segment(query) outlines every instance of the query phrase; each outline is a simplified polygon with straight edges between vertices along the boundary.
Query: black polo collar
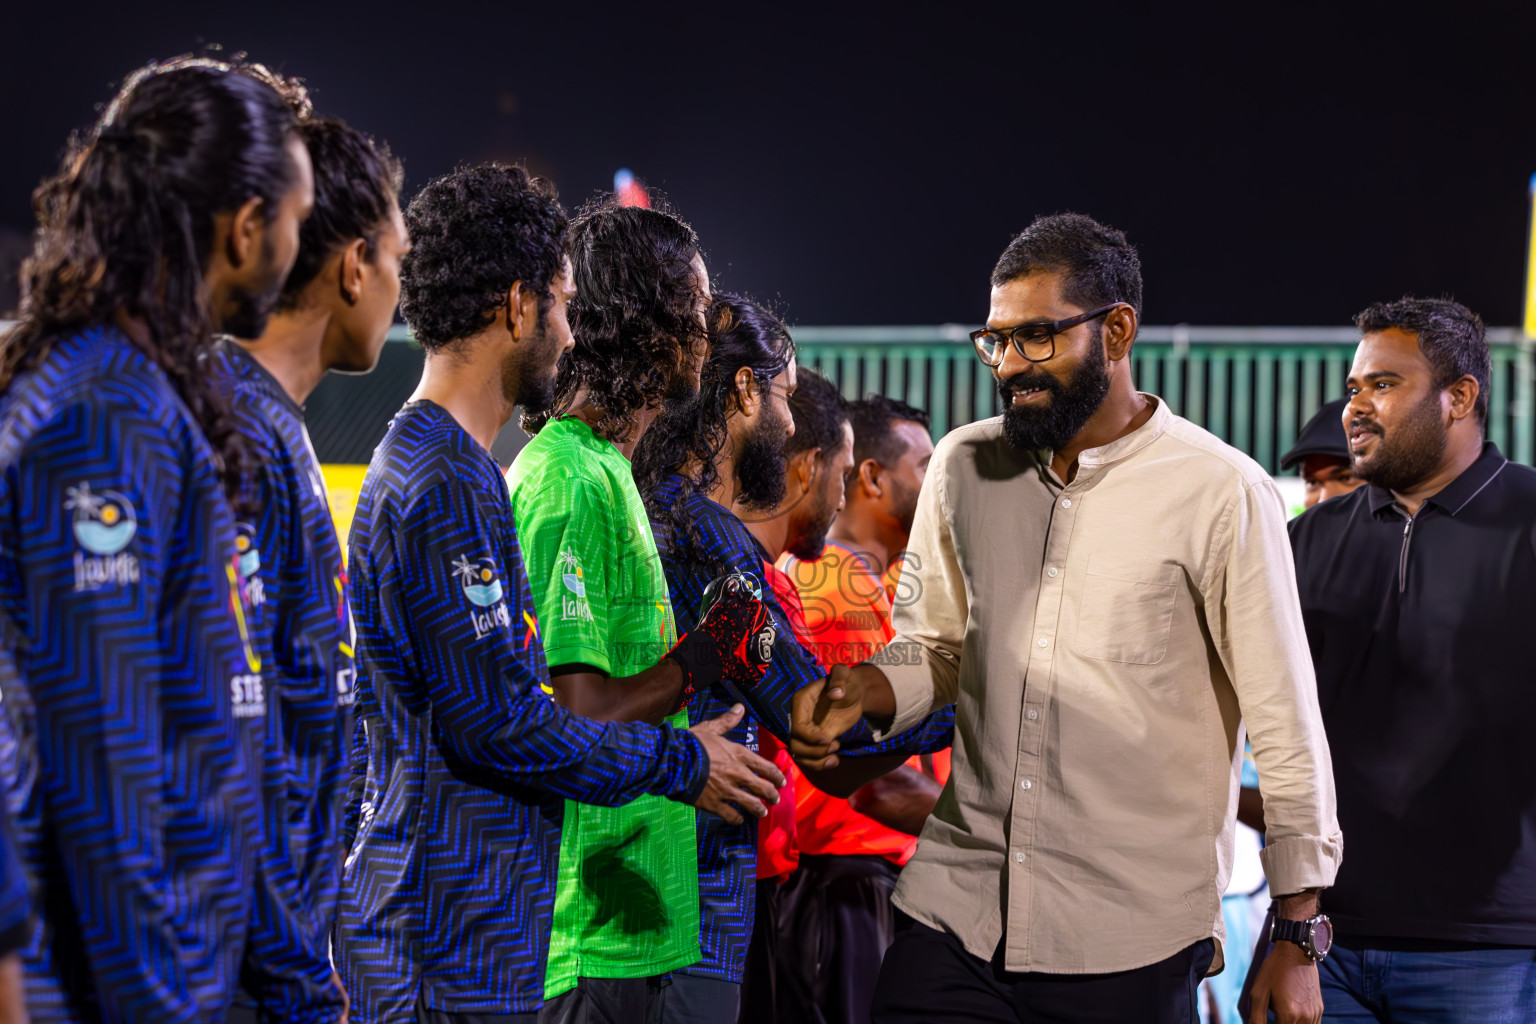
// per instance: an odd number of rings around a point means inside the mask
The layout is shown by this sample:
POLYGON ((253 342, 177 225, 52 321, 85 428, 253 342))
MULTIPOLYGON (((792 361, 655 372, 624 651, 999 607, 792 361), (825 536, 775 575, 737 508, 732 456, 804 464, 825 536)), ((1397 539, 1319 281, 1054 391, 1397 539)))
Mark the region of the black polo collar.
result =
MULTIPOLYGON (((1454 516, 1460 513, 1508 464, 1494 442, 1485 440, 1482 451, 1472 465, 1439 492, 1425 500, 1424 505, 1432 504, 1454 516)), ((1370 485, 1370 507, 1374 515, 1397 502, 1390 490, 1370 485)))

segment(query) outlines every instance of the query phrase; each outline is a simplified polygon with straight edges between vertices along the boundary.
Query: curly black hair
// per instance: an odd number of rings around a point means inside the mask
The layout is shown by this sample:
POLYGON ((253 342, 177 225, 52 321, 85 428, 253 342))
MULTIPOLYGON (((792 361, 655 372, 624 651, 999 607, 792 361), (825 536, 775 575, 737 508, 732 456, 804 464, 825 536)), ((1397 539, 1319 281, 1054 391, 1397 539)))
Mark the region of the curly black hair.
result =
POLYGON ((148 65, 128 77, 93 129, 71 136, 59 173, 43 181, 32 197, 39 224, 33 253, 22 268, 23 300, 18 324, 0 341, 0 393, 45 358, 55 342, 85 327, 111 323, 118 310, 146 324, 148 341, 133 340, 164 369, 217 455, 221 482, 237 510, 246 510, 244 482, 250 468, 247 447, 231 419, 226 398, 200 364, 213 342, 214 328, 204 277, 213 245, 215 218, 256 197, 270 213, 293 185, 295 169, 285 146, 299 123, 293 111, 254 66, 186 57, 148 65))
POLYGON ((459 169, 430 181, 414 198, 403 215, 412 244, 401 265, 401 312, 418 343, 433 352, 477 334, 494 322, 498 311, 506 307, 512 286, 519 281, 537 291, 541 313, 554 301, 550 285, 564 267, 569 221, 550 180, 530 175, 523 166, 492 163, 459 169))
POLYGON ((292 310, 298 306, 304 289, 316 278, 329 257, 360 237, 366 242, 365 256, 372 260, 380 231, 387 226, 403 181, 403 168, 386 145, 334 118, 317 118, 303 121, 299 130, 312 159, 314 178, 314 203, 312 212, 301 228, 298 256, 281 293, 279 309, 292 310))
POLYGON ((1417 335, 1419 349, 1434 369, 1433 386, 1443 390, 1463 376, 1471 376, 1478 382, 1479 392, 1475 405, 1475 413, 1481 426, 1486 426, 1491 376, 1491 356, 1482 319, 1465 306, 1448 298, 1435 299, 1406 296, 1396 301, 1375 303, 1356 315, 1355 326, 1363 333, 1373 333, 1395 328, 1417 335))
POLYGON ((789 366, 797 351, 787 327, 768 307, 736 294, 717 293, 707 313, 710 356, 703 369, 699 394, 690 401, 666 409, 647 432, 635 450, 632 472, 653 524, 660 528, 657 544, 670 546, 673 558, 684 567, 716 572, 725 570, 702 559, 703 539, 687 511, 690 496, 709 493, 718 481, 718 459, 728 440, 727 420, 739 407, 735 378, 741 368, 749 369, 760 385, 766 385, 789 366), (666 481, 682 473, 683 490, 675 501, 663 502, 657 492, 666 481))
POLYGON ((559 366, 554 404, 548 412, 523 416, 522 428, 532 435, 553 417, 568 412, 580 392, 604 413, 594 428, 602 436, 621 444, 632 439, 634 414, 643 408, 660 406, 686 363, 685 352, 701 354, 708 341, 697 311, 709 297, 702 292, 691 262, 700 254, 697 235, 670 209, 624 206, 610 196, 592 200, 574 219, 569 238, 575 294, 567 309, 575 345, 559 366))
POLYGON ((1033 272, 1064 272, 1063 298, 1086 311, 1116 302, 1129 303, 1140 316, 1142 309, 1142 281, 1139 255, 1122 232, 1081 214, 1069 212, 1038 216, 1023 232, 1013 238, 997 261, 990 280, 994 288, 1033 272))

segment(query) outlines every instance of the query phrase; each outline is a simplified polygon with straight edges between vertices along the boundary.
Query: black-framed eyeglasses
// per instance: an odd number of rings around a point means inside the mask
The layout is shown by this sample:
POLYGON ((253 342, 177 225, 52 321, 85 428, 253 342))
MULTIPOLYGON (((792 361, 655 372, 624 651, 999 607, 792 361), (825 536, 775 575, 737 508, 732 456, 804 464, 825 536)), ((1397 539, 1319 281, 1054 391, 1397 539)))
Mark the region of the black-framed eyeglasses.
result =
POLYGON ((1039 323, 1028 323, 1005 329, 983 328, 969 333, 981 362, 992 368, 1000 365, 1006 354, 1007 346, 1011 342, 1018 354, 1028 361, 1036 363, 1049 360, 1055 356, 1055 335, 1077 325, 1103 316, 1117 307, 1127 303, 1115 302, 1091 311, 1053 322, 1039 323))

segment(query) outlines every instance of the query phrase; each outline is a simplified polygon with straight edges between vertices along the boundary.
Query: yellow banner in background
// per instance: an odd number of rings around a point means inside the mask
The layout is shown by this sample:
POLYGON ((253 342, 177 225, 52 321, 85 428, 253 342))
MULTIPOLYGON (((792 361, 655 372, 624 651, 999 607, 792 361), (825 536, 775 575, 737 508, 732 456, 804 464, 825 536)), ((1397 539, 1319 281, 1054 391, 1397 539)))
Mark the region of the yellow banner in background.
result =
POLYGON ((330 509, 340 542, 344 559, 347 551, 350 529, 367 466, 354 464, 329 464, 320 466, 327 490, 330 509))
POLYGON ((1523 329, 1527 338, 1536 338, 1536 175, 1533 175, 1530 184, 1530 199, 1528 214, 1528 248, 1523 329))

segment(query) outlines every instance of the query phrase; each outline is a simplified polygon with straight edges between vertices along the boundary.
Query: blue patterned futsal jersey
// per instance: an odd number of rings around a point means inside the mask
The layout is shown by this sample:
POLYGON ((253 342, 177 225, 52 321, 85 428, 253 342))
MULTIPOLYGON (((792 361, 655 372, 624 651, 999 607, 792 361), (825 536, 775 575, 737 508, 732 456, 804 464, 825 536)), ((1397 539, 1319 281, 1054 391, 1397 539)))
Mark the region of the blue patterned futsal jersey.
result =
POLYGON ((333 982, 329 951, 343 851, 339 834, 353 686, 352 629, 345 596, 345 570, 320 471, 300 410, 280 385, 239 343, 225 338, 211 356, 211 367, 230 399, 236 426, 249 441, 258 464, 255 475, 255 522, 237 524, 240 570, 250 599, 252 627, 268 660, 263 672, 274 712, 267 717, 263 816, 265 843, 261 882, 272 891, 259 905, 246 960, 246 987, 261 1004, 268 1019, 295 1023, 337 1021, 343 1001, 333 982))
POLYGON ((346 814, 356 834, 344 868, 335 952, 357 1021, 416 1021, 417 1008, 485 1014, 527 1013, 540 1009, 553 906, 564 798, 615 807, 647 792, 692 802, 707 782, 707 758, 696 738, 667 726, 593 722, 563 710, 552 701, 537 620, 513 523, 509 490, 494 459, 443 408, 426 401, 410 403, 394 418, 367 471, 350 535, 350 590, 357 631, 357 718, 366 738, 366 776, 346 814))
MULTIPOLYGON (((742 693, 748 706, 747 714, 728 738, 756 749, 759 723, 787 744, 791 698, 798 689, 826 676, 812 653, 801 647, 780 604, 762 578, 766 552, 736 515, 704 495, 689 495, 687 511, 705 545, 702 568, 684 568, 676 559, 665 527, 653 524, 680 635, 694 628, 705 588, 718 574, 733 570, 757 580, 778 632, 772 663, 756 687, 742 693)), ((758 820, 748 817, 741 825, 731 825, 718 816, 700 812, 698 819, 702 960, 681 972, 740 982, 755 911, 758 820)), ((911 730, 876 745, 863 725, 841 738, 844 755, 932 752, 950 746, 953 729, 953 709, 943 708, 911 730)), ((693 724, 721 716, 738 701, 720 686, 699 694, 689 709, 693 724)), ((653 501, 666 507, 681 499, 681 478, 673 476, 660 487, 653 501)))
POLYGON ((219 1022, 226 1020, 251 916, 259 832, 256 749, 266 708, 259 655, 250 642, 235 546, 235 525, 217 476, 214 454, 162 370, 114 329, 93 329, 59 340, 36 368, 18 377, 0 403, 0 622, 7 638, 0 680, 7 788, 21 847, 35 890, 38 927, 25 954, 27 1001, 33 1022, 219 1022))

